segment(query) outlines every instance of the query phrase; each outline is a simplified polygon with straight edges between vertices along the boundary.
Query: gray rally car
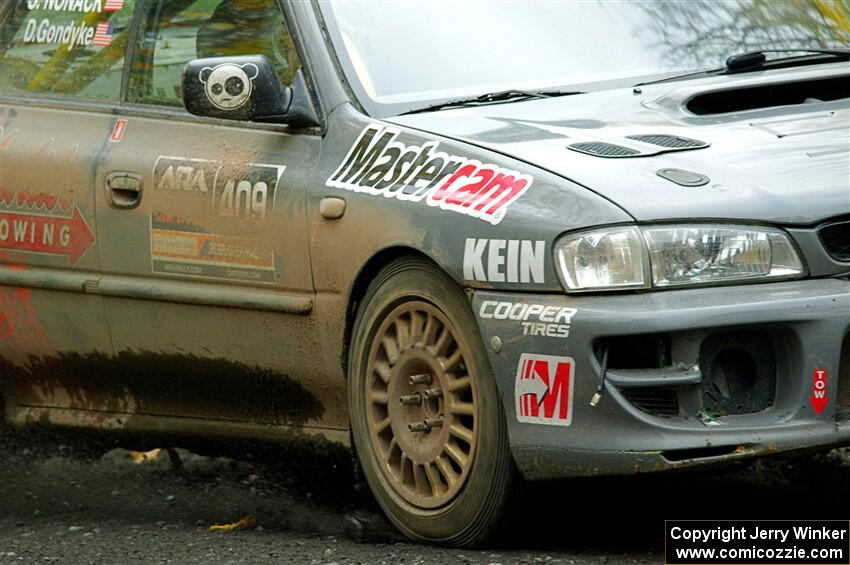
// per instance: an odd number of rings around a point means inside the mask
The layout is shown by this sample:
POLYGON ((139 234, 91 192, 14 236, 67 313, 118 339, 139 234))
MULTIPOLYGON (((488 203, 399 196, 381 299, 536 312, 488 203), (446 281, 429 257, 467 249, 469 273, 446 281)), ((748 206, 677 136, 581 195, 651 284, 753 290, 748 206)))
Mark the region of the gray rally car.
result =
POLYGON ((714 464, 769 454, 850 445, 850 22, 848 2, 385 2, 221 0, 11 0, 0 5, 0 406, 8 425, 99 429, 127 438, 155 437, 163 441, 310 442, 354 447, 365 479, 390 519, 413 539, 456 545, 479 544, 493 529, 520 479, 650 472, 714 464))

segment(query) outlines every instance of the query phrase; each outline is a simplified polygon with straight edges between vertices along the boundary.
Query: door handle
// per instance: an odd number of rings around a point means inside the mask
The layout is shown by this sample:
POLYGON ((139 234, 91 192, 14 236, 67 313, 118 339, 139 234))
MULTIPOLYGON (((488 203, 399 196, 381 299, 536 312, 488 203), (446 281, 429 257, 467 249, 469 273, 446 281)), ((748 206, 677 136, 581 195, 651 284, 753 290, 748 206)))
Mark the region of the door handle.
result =
POLYGON ((140 204, 143 190, 142 176, 127 172, 112 172, 106 176, 106 185, 112 207, 123 209, 130 209, 135 208, 140 204))

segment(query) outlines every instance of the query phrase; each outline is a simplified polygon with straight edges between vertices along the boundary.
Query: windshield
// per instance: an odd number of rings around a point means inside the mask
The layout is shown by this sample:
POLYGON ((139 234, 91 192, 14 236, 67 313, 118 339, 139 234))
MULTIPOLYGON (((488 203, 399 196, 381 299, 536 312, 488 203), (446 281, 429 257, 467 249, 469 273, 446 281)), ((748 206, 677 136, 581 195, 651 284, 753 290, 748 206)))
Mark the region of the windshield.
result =
POLYGON ((356 96, 371 114, 388 115, 425 107, 443 100, 508 89, 589 90, 629 84, 661 76, 722 67, 727 56, 757 49, 797 47, 820 48, 846 48, 850 43, 850 0, 717 0, 672 2, 591 0, 579 1, 443 0, 384 1, 330 0, 320 3, 335 48, 356 96))

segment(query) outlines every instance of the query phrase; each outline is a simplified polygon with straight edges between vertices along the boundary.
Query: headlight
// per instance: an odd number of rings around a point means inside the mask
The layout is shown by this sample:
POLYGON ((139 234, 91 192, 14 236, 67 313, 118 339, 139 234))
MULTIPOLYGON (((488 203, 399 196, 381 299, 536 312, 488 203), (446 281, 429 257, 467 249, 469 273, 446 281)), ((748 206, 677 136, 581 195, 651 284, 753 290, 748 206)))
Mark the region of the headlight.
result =
POLYGON ((722 282, 728 280, 782 277, 803 273, 802 265, 791 243, 783 233, 772 230, 704 225, 649 228, 643 231, 648 245, 654 286, 669 286, 685 284, 722 282))
POLYGON ((564 236, 556 245, 556 254, 564 284, 568 290, 579 291, 658 287, 797 277, 805 273, 803 265, 791 241, 781 230, 763 228, 711 225, 637 227, 617 227, 564 236))
POLYGON ((620 227, 599 230, 566 236, 559 241, 556 247, 560 271, 568 290, 591 290, 644 288, 648 286, 646 268, 647 261, 645 247, 639 230, 634 227, 620 227))

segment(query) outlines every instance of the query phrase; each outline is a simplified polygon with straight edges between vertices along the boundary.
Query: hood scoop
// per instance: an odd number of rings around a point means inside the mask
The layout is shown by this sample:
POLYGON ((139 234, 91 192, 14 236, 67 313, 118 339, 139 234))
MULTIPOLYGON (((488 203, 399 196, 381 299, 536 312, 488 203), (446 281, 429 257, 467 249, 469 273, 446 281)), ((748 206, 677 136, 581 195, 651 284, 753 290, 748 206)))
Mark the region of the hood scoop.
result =
POLYGON ((800 81, 762 84, 741 88, 718 90, 697 94, 685 102, 685 108, 693 114, 700 116, 722 114, 783 106, 818 103, 843 99, 850 97, 850 79, 846 75, 842 76, 800 81))
POLYGON ((674 151, 700 149, 710 146, 705 142, 668 134, 643 134, 625 136, 625 140, 638 143, 631 143, 627 146, 609 142, 597 141, 580 142, 569 144, 567 148, 574 151, 598 157, 609 158, 619 158, 646 157, 674 151))

